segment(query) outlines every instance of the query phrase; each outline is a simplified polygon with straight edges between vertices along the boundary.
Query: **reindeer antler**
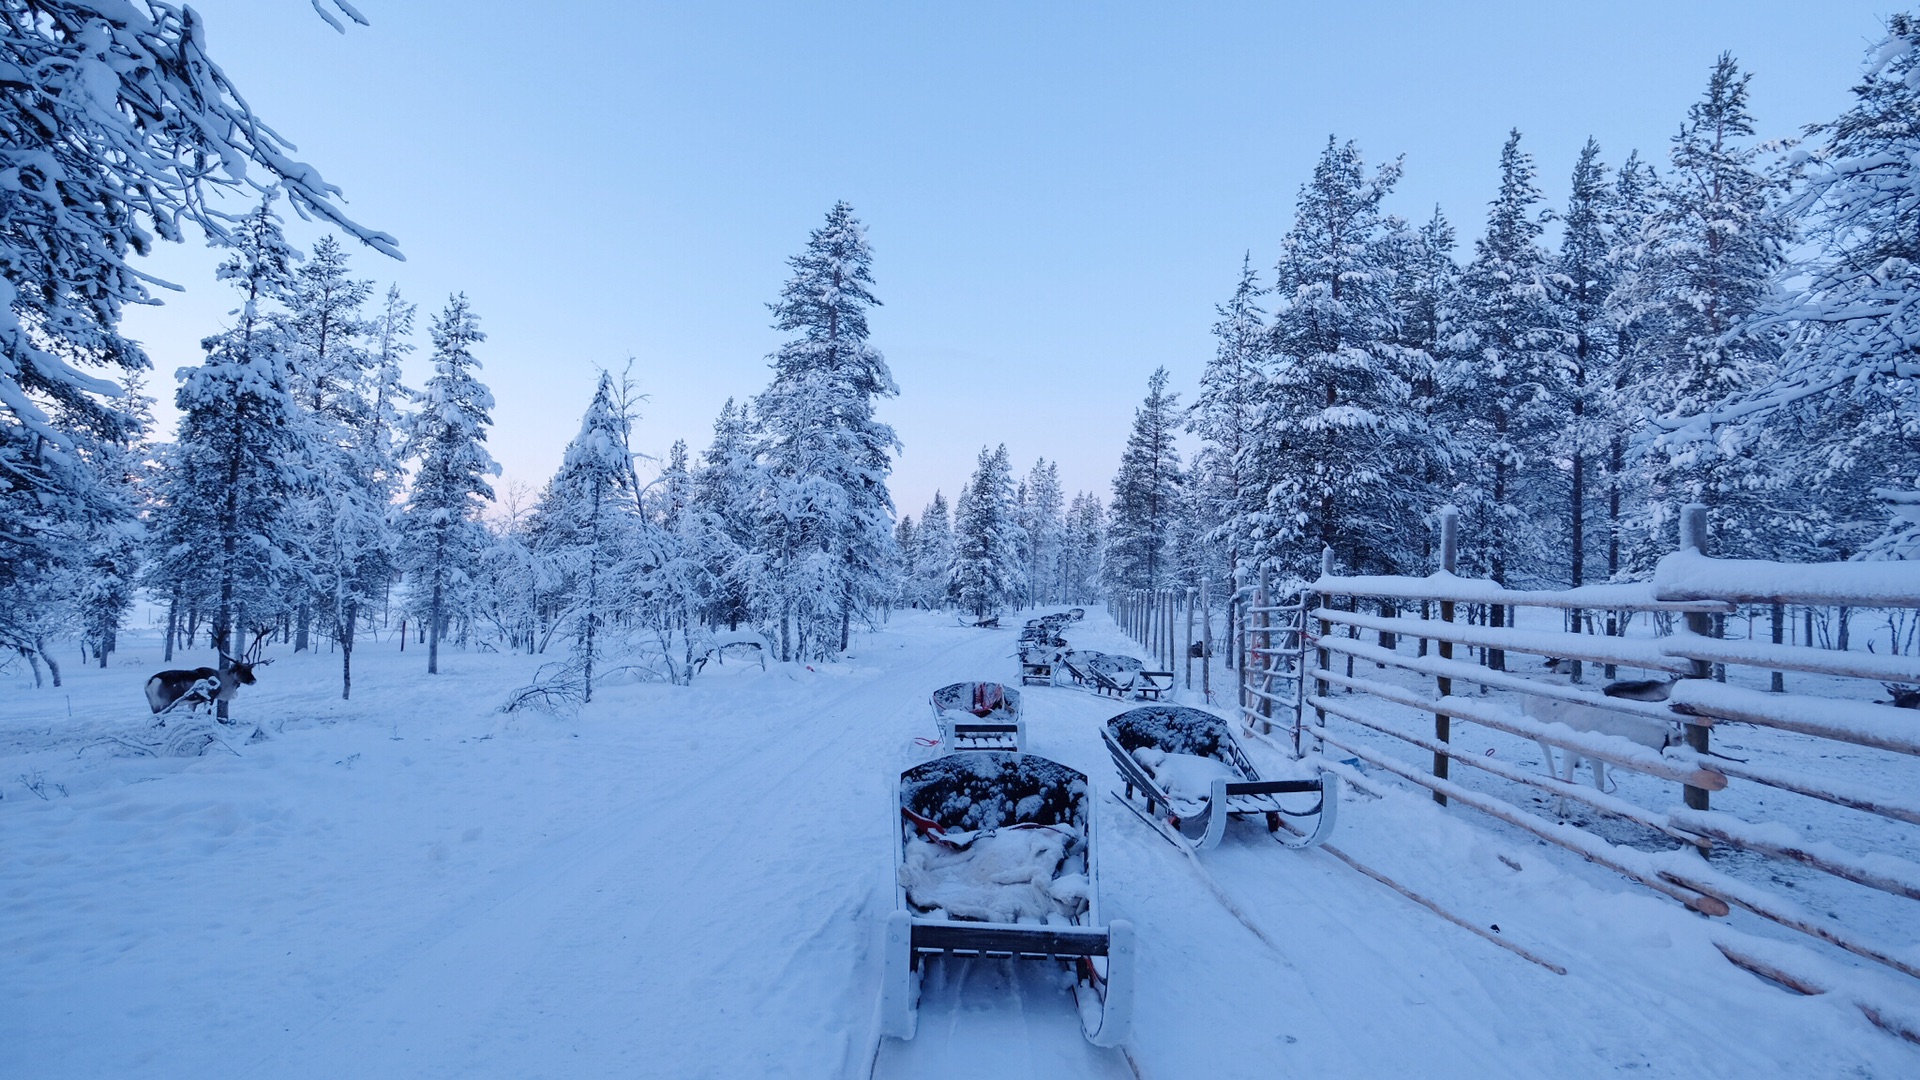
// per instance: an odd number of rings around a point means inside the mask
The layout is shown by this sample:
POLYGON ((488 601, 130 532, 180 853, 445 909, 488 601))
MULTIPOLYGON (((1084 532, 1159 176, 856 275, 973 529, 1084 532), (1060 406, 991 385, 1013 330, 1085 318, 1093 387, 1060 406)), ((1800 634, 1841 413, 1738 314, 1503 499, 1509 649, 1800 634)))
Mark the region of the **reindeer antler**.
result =
POLYGON ((262 666, 272 661, 260 659, 264 644, 273 631, 273 627, 267 626, 256 629, 254 638, 243 654, 242 661, 253 666, 262 666))

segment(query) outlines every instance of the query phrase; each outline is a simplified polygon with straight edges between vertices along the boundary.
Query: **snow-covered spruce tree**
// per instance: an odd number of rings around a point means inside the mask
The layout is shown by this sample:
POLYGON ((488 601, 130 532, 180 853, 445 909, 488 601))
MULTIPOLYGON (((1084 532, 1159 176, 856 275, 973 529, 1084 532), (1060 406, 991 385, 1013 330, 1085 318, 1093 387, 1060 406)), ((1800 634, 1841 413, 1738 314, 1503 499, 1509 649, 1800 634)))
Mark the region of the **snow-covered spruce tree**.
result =
POLYGON ((1607 301, 1613 290, 1616 266, 1608 256, 1614 245, 1608 226, 1613 192, 1597 142, 1589 137, 1575 165, 1556 267, 1555 298, 1560 326, 1565 333, 1568 364, 1564 383, 1566 424, 1554 453, 1567 457, 1566 546, 1569 585, 1576 587, 1585 584, 1588 541, 1587 524, 1594 515, 1588 478, 1590 462, 1595 455, 1604 453, 1605 443, 1591 418, 1596 392, 1614 366, 1611 350, 1617 339, 1608 319, 1607 301))
POLYGON ((1025 536, 1020 525, 1009 456, 1004 443, 995 450, 981 449, 976 469, 958 504, 954 527, 955 553, 951 580, 961 608, 980 618, 1018 602, 1025 592, 1023 548, 1025 536))
POLYGON ((410 324, 412 312, 390 289, 381 317, 368 321, 360 310, 372 292, 372 282, 349 277, 347 255, 333 237, 323 237, 311 256, 294 274, 285 323, 291 337, 294 391, 310 430, 312 480, 289 509, 300 535, 300 575, 311 591, 301 597, 293 616, 296 652, 308 647, 311 620, 317 608, 323 628, 340 646, 343 699, 350 698, 353 650, 361 617, 384 594, 393 569, 395 540, 391 510, 401 472, 392 447, 398 400, 406 391, 399 385, 394 320, 410 324))
POLYGON ((57 595, 42 577, 58 571, 60 548, 132 513, 91 464, 94 449, 131 440, 138 422, 116 379, 151 366, 142 348, 119 331, 124 306, 151 302, 147 279, 133 265, 157 240, 182 241, 190 225, 221 246, 234 240, 234 222, 220 211, 221 192, 255 195, 279 183, 295 205, 394 255, 392 239, 348 222, 334 203, 339 193, 309 166, 288 157, 292 146, 252 114, 229 79, 205 52, 205 29, 192 10, 153 0, 13 0, 0 6, 0 70, 7 72, 0 100, 0 245, 0 589, 17 598, 57 595))
POLYGON ((541 596, 540 583, 536 576, 531 524, 532 512, 523 485, 513 484, 497 498, 498 510, 484 522, 488 537, 477 569, 475 617, 491 628, 510 649, 536 652, 541 596))
POLYGON ((1602 477, 1605 493, 1607 580, 1628 580, 1651 567, 1655 558, 1666 550, 1629 528, 1629 516, 1646 503, 1646 470, 1628 458, 1628 448, 1647 422, 1642 390, 1661 368, 1660 346, 1667 317, 1662 291, 1647 257, 1657 232, 1655 195, 1659 185, 1653 167, 1631 152, 1616 176, 1606 218, 1610 241, 1607 260, 1612 282, 1604 303, 1604 317, 1612 338, 1609 369, 1602 376, 1587 419, 1606 448, 1602 477))
POLYGON ((956 546, 949 503, 937 489, 932 500, 924 510, 919 523, 918 543, 912 554, 910 577, 912 594, 916 604, 930 610, 943 608, 951 601, 950 588, 956 554, 956 546))
POLYGON ((714 588, 704 617, 711 628, 723 625, 730 631, 737 630, 741 622, 750 618, 748 581, 744 570, 746 557, 753 544, 753 499, 757 486, 757 465, 753 457, 751 420, 746 406, 737 406, 729 397, 714 425, 714 436, 694 477, 693 506, 704 522, 706 539, 702 546, 703 559, 714 588))
MULTIPOLYGON (((1730 422, 1747 438, 1776 444, 1756 455, 1777 465, 1768 480, 1775 491, 1817 491, 1833 496, 1816 542, 1829 557, 1863 551, 1880 558, 1920 559, 1920 424, 1915 423, 1920 367, 1920 18, 1904 13, 1889 18, 1886 35, 1871 47, 1851 107, 1841 116, 1808 132, 1820 141, 1803 160, 1788 210, 1800 216, 1813 257, 1788 271, 1798 283, 1761 321, 1791 328, 1777 375, 1699 420, 1701 426, 1730 422), (1863 515, 1876 490, 1894 510, 1863 515), (1870 527, 1868 535, 1847 534, 1860 523, 1870 527)), ((1795 525, 1813 523, 1793 514, 1795 525)))
POLYGON ((546 490, 539 513, 546 526, 538 554, 565 568, 571 583, 562 633, 571 641, 572 660, 581 668, 584 702, 591 702, 595 669, 604 670, 614 626, 638 601, 630 567, 624 566, 636 551, 641 523, 628 448, 628 419, 615 403, 612 376, 603 371, 575 438, 566 447, 561 467, 546 490))
POLYGON ((1175 433, 1182 419, 1177 393, 1167 391, 1168 372, 1161 366, 1150 376, 1147 396, 1135 413, 1134 422, 1113 485, 1103 565, 1103 582, 1115 590, 1163 588, 1170 579, 1168 544, 1174 517, 1180 507, 1179 492, 1185 479, 1175 444, 1175 433))
MULTIPOLYGON (((1778 184, 1763 169, 1764 146, 1752 140, 1753 121, 1748 109, 1747 75, 1728 54, 1716 61, 1705 97, 1692 106, 1671 147, 1671 169, 1661 188, 1646 265, 1664 300, 1662 334, 1656 348, 1666 363, 1645 388, 1645 401, 1663 428, 1711 414, 1716 404, 1769 382, 1775 374, 1780 341, 1760 316, 1771 300, 1773 276, 1782 269, 1789 228, 1776 203, 1778 184)), ((1672 535, 1678 508, 1693 501, 1709 505, 1716 555, 1767 555, 1772 514, 1759 503, 1753 458, 1741 455, 1738 434, 1706 423, 1662 440, 1645 456, 1652 496, 1638 523, 1651 544, 1672 535)))
POLYGON ((899 577, 894 604, 899 608, 913 607, 913 588, 914 582, 912 561, 918 546, 918 528, 910 514, 902 514, 895 527, 895 544, 903 559, 903 571, 899 577))
MULTIPOLYGON (((1516 577, 1537 582, 1552 574, 1546 514, 1565 505, 1555 455, 1560 450, 1568 379, 1566 338, 1555 309, 1550 258, 1540 243, 1543 228, 1537 205, 1542 201, 1531 156, 1522 150, 1517 129, 1502 147, 1500 188, 1490 207, 1486 230, 1462 276, 1449 313, 1443 410, 1465 463, 1459 466, 1453 500, 1463 511, 1462 569, 1504 584, 1516 577)), ((1497 604, 1490 613, 1493 626, 1503 625, 1505 611, 1497 604)))
POLYGON ((1414 397, 1414 381, 1425 369, 1427 357, 1400 344, 1393 253, 1395 230, 1380 206, 1401 173, 1397 160, 1368 175, 1357 146, 1330 140, 1310 179, 1301 189, 1293 226, 1283 241, 1274 291, 1271 359, 1256 439, 1248 449, 1248 489, 1264 494, 1263 505, 1247 514, 1239 532, 1254 546, 1248 556, 1294 576, 1314 573, 1322 546, 1332 547, 1343 566, 1385 573, 1410 567, 1420 551, 1421 519, 1431 500, 1419 483, 1434 447, 1426 419, 1414 397))
POLYGON ((775 329, 797 334, 773 354, 774 379, 754 403, 761 430, 759 458, 764 466, 754 557, 762 616, 779 624, 783 660, 799 656, 816 659, 846 648, 852 618, 883 610, 889 590, 893 509, 886 482, 898 441, 891 427, 875 418, 876 399, 899 393, 881 353, 868 342, 867 309, 878 304, 871 292, 871 255, 863 227, 844 200, 829 211, 824 225, 811 233, 806 249, 788 261, 793 271, 772 308, 775 329))
POLYGON ((1027 604, 1031 606, 1058 602, 1060 598, 1060 564, 1065 524, 1065 497, 1059 481, 1057 465, 1042 458, 1037 460, 1024 480, 1025 498, 1022 503, 1020 524, 1025 533, 1027 604))
POLYGON ((1078 492, 1069 507, 1063 556, 1065 588, 1064 602, 1089 605, 1102 597, 1101 582, 1103 578, 1102 557, 1106 547, 1106 511, 1098 497, 1091 492, 1078 492))
POLYGON ((1252 514, 1263 509, 1265 491, 1256 491, 1251 482, 1249 453, 1258 421, 1270 335, 1260 301, 1265 292, 1247 253, 1233 298, 1215 308, 1219 318, 1211 330, 1218 343, 1201 376, 1199 392, 1187 415, 1186 430, 1201 439, 1191 467, 1193 512, 1206 540, 1222 550, 1228 578, 1219 584, 1228 590, 1229 627, 1233 626, 1239 598, 1237 592, 1243 558, 1252 541, 1243 531, 1252 514))
POLYGON ((399 559, 414 594, 414 607, 425 620, 429 645, 428 674, 437 674, 439 643, 454 613, 464 611, 470 578, 487 538, 477 519, 482 505, 495 497, 487 478, 501 472, 485 447, 493 400, 489 389, 475 377, 480 364, 472 349, 486 338, 465 294, 455 294, 431 324, 433 374, 421 393, 421 407, 409 423, 402 456, 417 463, 403 515, 399 559))
MULTIPOLYGON (((284 508, 313 478, 307 464, 317 455, 307 440, 311 433, 291 392, 290 340, 268 311, 268 304, 284 298, 295 258, 268 200, 248 215, 236 228, 233 252, 217 273, 241 292, 243 300, 235 326, 202 342, 207 354, 202 366, 182 370, 175 403, 181 414, 167 484, 166 512, 179 519, 164 531, 178 537, 183 548, 175 557, 197 569, 192 581, 205 586, 211 594, 197 598, 212 615, 213 636, 221 651, 220 675, 229 679, 230 659, 240 652, 239 633, 279 612, 297 571, 287 549, 295 539, 284 508)), ((227 719, 228 701, 219 702, 217 716, 227 719)))

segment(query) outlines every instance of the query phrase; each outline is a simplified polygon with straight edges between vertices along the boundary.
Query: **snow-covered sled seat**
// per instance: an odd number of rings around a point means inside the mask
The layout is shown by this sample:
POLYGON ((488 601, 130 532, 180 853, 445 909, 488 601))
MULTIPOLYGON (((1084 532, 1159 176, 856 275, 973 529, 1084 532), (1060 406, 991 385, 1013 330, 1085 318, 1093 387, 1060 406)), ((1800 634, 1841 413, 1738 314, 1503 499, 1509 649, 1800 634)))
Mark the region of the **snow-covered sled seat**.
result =
POLYGON ((1018 691, 993 682, 961 682, 942 687, 931 695, 931 702, 942 745, 952 750, 1022 750, 1025 745, 1025 731, 1018 691))
POLYGON ((1203 710, 1173 706, 1144 706, 1111 718, 1102 728, 1102 736, 1123 781, 1130 807, 1136 798, 1145 800, 1145 818, 1168 827, 1171 837, 1183 837, 1193 848, 1208 849, 1220 843, 1230 817, 1263 816, 1272 837, 1291 847, 1311 847, 1323 841, 1334 826, 1337 806, 1338 778, 1305 761, 1297 763, 1300 775, 1285 779, 1262 779, 1234 737, 1226 720, 1203 710), (1284 819, 1313 819, 1310 829, 1282 829, 1284 819))
POLYGON ((886 925, 883 1019, 885 1034, 910 1039, 915 1032, 920 974, 928 957, 939 953, 1056 961, 1074 972, 1074 994, 1086 1038, 1098 1045, 1113 1046, 1125 1039, 1131 1024, 1133 956, 1132 925, 1121 919, 1102 925, 1099 916, 1093 818, 1086 775, 1036 755, 974 750, 946 755, 902 773, 897 787, 896 906, 886 925))

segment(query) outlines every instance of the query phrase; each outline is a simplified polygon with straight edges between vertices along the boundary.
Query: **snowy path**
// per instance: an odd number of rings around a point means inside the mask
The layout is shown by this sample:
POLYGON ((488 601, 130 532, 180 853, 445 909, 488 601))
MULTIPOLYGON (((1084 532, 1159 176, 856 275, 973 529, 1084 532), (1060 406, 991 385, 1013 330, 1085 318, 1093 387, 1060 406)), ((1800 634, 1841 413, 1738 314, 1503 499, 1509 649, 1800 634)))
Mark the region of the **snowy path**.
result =
MULTIPOLYGON (((691 688, 611 687, 578 720, 498 718, 488 711, 531 667, 522 657, 462 656, 438 682, 422 678, 414 656, 367 655, 352 708, 326 702, 332 669, 325 658, 287 658, 253 708, 299 718, 268 742, 192 761, 120 760, 31 747, 60 741, 61 717, 0 703, 0 982, 16 989, 0 1017, 0 1076, 481 1076, 834 1077, 1131 1077, 1126 1057, 1085 1044, 1060 974, 1042 965, 943 959, 928 971, 917 1039, 875 1041, 878 917, 891 904, 888 802, 893 775, 926 756, 927 693, 947 681, 1011 677, 1013 637, 906 614, 840 665, 713 671, 691 688), (11 779, 32 770, 71 793, 39 800, 11 779)), ((1704 939, 1705 921, 1639 891, 1606 891, 1409 798, 1348 801, 1336 843, 1570 969, 1558 977, 1451 926, 1320 852, 1289 852, 1249 828, 1201 858, 1205 874, 1280 946, 1267 946, 1223 906, 1199 871, 1111 799, 1099 799, 1103 908, 1139 929, 1141 980, 1132 1057, 1143 1077, 1643 1075, 1916 1075, 1920 1056, 1829 1001, 1792 998, 1728 966, 1704 939)), ((1125 706, 1067 688, 1029 688, 1025 704, 1033 750, 1111 782, 1096 725, 1125 706)), ((83 732, 140 723, 121 707, 140 672, 76 672, 70 697, 83 732)), ((1122 641, 1095 611, 1081 632, 1092 647, 1120 649, 1122 641)), ((13 697, 43 711, 54 698, 13 697)))

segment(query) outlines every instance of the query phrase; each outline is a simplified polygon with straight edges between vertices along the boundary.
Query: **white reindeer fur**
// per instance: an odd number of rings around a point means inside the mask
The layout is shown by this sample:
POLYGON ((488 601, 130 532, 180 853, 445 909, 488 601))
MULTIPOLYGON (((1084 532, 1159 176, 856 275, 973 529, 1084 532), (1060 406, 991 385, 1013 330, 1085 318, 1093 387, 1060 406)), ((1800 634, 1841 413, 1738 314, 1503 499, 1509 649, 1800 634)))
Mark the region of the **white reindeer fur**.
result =
MULTIPOLYGON (((1652 719, 1602 708, 1585 703, 1528 695, 1523 706, 1524 714, 1543 723, 1563 723, 1577 731, 1619 736, 1658 751, 1674 744, 1677 739, 1670 724, 1652 719)), ((1545 757, 1549 775, 1572 784, 1575 771, 1582 760, 1590 760, 1573 749, 1566 749, 1566 767, 1563 775, 1557 767, 1552 745, 1536 739, 1545 757)), ((1606 762, 1591 758, 1595 788, 1604 792, 1606 762)), ((1569 674, 1560 661, 1548 660, 1548 669, 1556 674, 1569 674)), ((1646 700, 1665 700, 1666 694, 1664 687, 1646 700)))

